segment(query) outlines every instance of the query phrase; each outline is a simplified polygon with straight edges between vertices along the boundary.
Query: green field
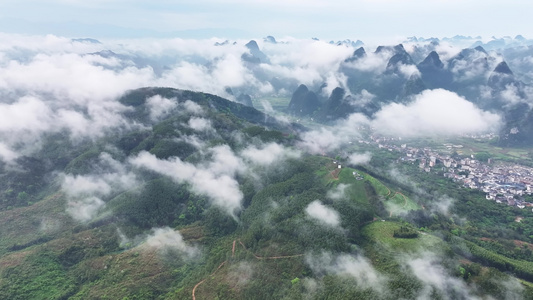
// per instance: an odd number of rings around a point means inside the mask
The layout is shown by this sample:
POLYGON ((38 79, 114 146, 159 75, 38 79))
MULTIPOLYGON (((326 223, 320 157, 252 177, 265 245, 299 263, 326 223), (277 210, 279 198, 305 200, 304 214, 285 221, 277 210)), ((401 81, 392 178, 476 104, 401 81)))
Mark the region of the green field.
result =
POLYGON ((410 210, 417 210, 421 207, 411 199, 403 194, 396 192, 393 196, 386 200, 385 206, 392 216, 397 216, 406 213, 410 210))
POLYGON ((529 149, 521 148, 500 147, 488 140, 461 137, 452 139, 446 138, 442 138, 426 139, 422 141, 418 140, 404 140, 403 142, 408 144, 409 146, 420 147, 429 147, 439 152, 452 154, 454 151, 463 156, 475 155, 479 153, 489 153, 494 160, 510 161, 519 163, 532 162, 532 158, 530 155, 529 149), (449 149, 444 146, 445 143, 450 143, 456 145, 462 145, 462 148, 455 148, 449 149))
POLYGON ((377 192, 380 196, 389 197, 393 192, 386 186, 378 180, 371 176, 367 174, 363 173, 364 175, 364 179, 370 181, 372 185, 373 185, 377 192))
POLYGON ((404 238, 395 238, 393 235, 395 230, 399 230, 403 224, 398 222, 386 221, 375 221, 365 226, 362 231, 363 235, 370 241, 378 243, 386 248, 399 254, 407 252, 428 251, 434 251, 438 252, 444 249, 443 247, 449 247, 441 239, 430 234, 420 232, 418 237, 410 239, 404 238))

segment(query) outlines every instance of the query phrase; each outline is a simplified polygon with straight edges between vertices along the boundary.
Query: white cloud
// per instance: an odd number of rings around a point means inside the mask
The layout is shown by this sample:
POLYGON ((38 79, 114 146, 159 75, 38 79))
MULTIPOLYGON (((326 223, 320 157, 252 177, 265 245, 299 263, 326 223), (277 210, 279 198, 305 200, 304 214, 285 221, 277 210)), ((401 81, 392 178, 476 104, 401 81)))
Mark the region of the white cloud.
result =
POLYGON ((430 299, 434 288, 443 294, 444 299, 456 299, 459 294, 464 299, 480 299, 472 294, 470 289, 465 282, 458 278, 451 276, 447 271, 440 263, 437 259, 434 254, 428 253, 423 253, 418 257, 407 260, 406 264, 415 276, 423 283, 423 287, 417 298, 421 300, 426 299, 430 299))
POLYGON ((387 65, 390 58, 392 57, 393 53, 392 51, 384 50, 377 53, 371 52, 367 52, 366 56, 360 58, 352 62, 344 64, 348 67, 361 71, 366 72, 381 73, 385 71, 387 65))
POLYGON ((229 281, 239 288, 243 287, 251 280, 253 276, 256 271, 251 263, 243 261, 239 263, 229 271, 228 278, 229 281))
POLYGON ((159 160, 153 155, 147 152, 142 152, 129 160, 134 166, 141 167, 166 175, 178 182, 185 182, 190 183, 194 192, 208 196, 212 200, 214 204, 220 207, 230 215, 236 218, 236 213, 240 211, 243 196, 238 183, 233 177, 237 172, 243 172, 244 166, 240 160, 233 153, 227 146, 220 146, 211 150, 213 153, 213 161, 196 166, 183 161, 176 157, 165 160, 159 160))
POLYGON ((67 207, 66 212, 70 215, 75 219, 81 222, 85 222, 89 221, 94 218, 97 214, 105 205, 104 201, 97 197, 92 196, 85 198, 81 198, 74 200, 72 200, 67 203, 67 207))
POLYGON ((340 148, 344 145, 361 137, 360 130, 366 126, 370 125, 370 120, 365 116, 359 113, 355 113, 348 116, 348 118, 340 120, 332 127, 328 127, 324 126, 319 129, 305 132, 300 135, 301 141, 296 145, 313 154, 324 154, 340 148))
POLYGON ((334 89, 338 87, 343 88, 347 93, 346 97, 350 92, 349 87, 348 89, 347 79, 348 79, 345 74, 337 72, 330 72, 326 74, 325 79, 326 86, 322 89, 322 93, 324 97, 329 97, 334 89))
POLYGON ((183 106, 187 112, 191 113, 192 114, 199 115, 203 114, 203 110, 201 106, 198 104, 190 100, 186 100, 183 104, 183 106))
POLYGON ((319 200, 315 200, 308 205, 305 210, 306 214, 310 217, 328 226, 334 227, 338 227, 340 224, 340 218, 339 213, 335 210, 326 206, 319 200))
POLYGON ((386 106, 376 114, 372 124, 378 132, 400 136, 412 136, 455 135, 466 133, 472 133, 485 132, 493 130, 497 130, 501 120, 499 116, 489 112, 482 111, 470 102, 454 93, 446 90, 438 89, 436 90, 427 90, 416 96, 413 102, 405 105, 394 103, 386 106))
POLYGON ((449 69, 453 72, 456 82, 472 80, 476 79, 486 81, 490 75, 497 65, 501 62, 503 58, 499 55, 490 52, 486 54, 480 51, 473 50, 468 53, 465 59, 458 60, 454 60, 453 67, 450 63, 451 69, 449 69))
POLYGON ((267 166, 279 161, 289 158, 296 158, 300 157, 300 152, 295 150, 288 149, 278 144, 274 143, 270 143, 265 145, 260 149, 254 146, 250 146, 243 150, 241 154, 243 157, 254 163, 259 165, 263 165, 267 166))
POLYGON ((360 255, 341 254, 337 255, 328 252, 324 252, 319 255, 306 255, 305 261, 314 273, 320 276, 321 275, 331 274, 353 278, 359 287, 365 289, 373 289, 379 293, 384 293, 383 285, 385 287, 387 279, 381 274, 374 269, 370 261, 364 257, 360 255))
POLYGON ((225 145, 217 146, 209 150, 212 152, 212 160, 206 165, 209 170, 216 175, 228 175, 233 176, 237 174, 245 171, 245 166, 240 158, 235 155, 229 146, 225 145))
POLYGON ((355 153, 351 154, 348 158, 349 163, 353 165, 360 165, 369 163, 372 157, 372 154, 369 152, 365 152, 363 153, 355 153))
POLYGON ((0 159, 4 161, 5 162, 11 162, 17 158, 18 156, 18 154, 2 143, 0 143, 0 159))
POLYGON ((461 47, 456 47, 446 42, 441 42, 437 45, 435 46, 435 50, 439 55, 439 57, 443 63, 445 63, 450 59, 455 56, 461 51, 461 47))
POLYGON ((210 130, 212 129, 211 122, 210 120, 204 118, 196 117, 191 117, 188 122, 188 126, 192 129, 196 131, 205 131, 210 130))
POLYGON ((290 42, 282 44, 264 44, 264 50, 270 58, 271 64, 261 64, 261 69, 272 77, 276 77, 290 79, 294 79, 299 83, 309 85, 317 85, 327 81, 329 93, 337 86, 346 87, 345 80, 342 74, 336 72, 341 64, 354 50, 348 47, 341 47, 321 41, 291 39, 290 42))
POLYGON ((407 78, 409 78, 414 75, 419 77, 421 75, 419 70, 418 69, 415 65, 408 65, 400 64, 399 67, 399 71, 407 78))
POLYGON ((156 121, 167 115, 174 109, 177 107, 178 103, 176 98, 170 99, 165 98, 158 95, 154 95, 156 96, 151 97, 146 100, 146 104, 150 111, 150 118, 152 121, 156 121))
POLYGON ((431 212, 435 212, 448 216, 450 215, 450 210, 453 206, 456 200, 447 196, 441 196, 429 205, 430 207, 431 212))
POLYGON ((112 158, 110 154, 105 152, 102 152, 99 157, 99 161, 95 169, 99 168, 104 171, 97 174, 75 175, 65 174, 63 179, 62 186, 63 191, 68 195, 72 197, 91 195, 95 195, 104 196, 108 195, 112 192, 117 192, 129 189, 138 185, 138 180, 135 174, 129 171, 118 161, 112 158))
POLYGON ((344 199, 346 196, 346 189, 350 187, 350 186, 351 185, 342 183, 340 184, 339 184, 334 188, 328 191, 327 193, 327 197, 331 199, 336 200, 344 199))
POLYGON ((139 185, 139 181, 134 173, 131 172, 118 161, 112 158, 110 154, 104 152, 99 156, 99 160, 94 169, 99 169, 100 173, 95 173, 83 175, 77 175, 63 174, 61 187, 67 197, 67 207, 66 211, 76 220, 84 222, 92 219, 105 204, 102 198, 110 195, 113 193, 118 193, 135 187, 139 185))
POLYGON ((108 70, 100 66, 93 65, 90 56, 84 56, 68 53, 66 54, 38 54, 28 62, 22 63, 13 60, 3 67, 0 76, 0 87, 21 91, 28 93, 32 91, 40 93, 48 93, 59 99, 80 104, 89 105, 89 101, 100 101, 118 96, 126 90, 142 86, 147 83, 153 81, 153 71, 149 68, 139 69, 130 67, 117 71, 108 70))
POLYGON ((363 106, 373 101, 375 97, 376 96, 364 89, 357 95, 352 95, 352 100, 351 104, 355 106, 363 106))
POLYGON ((166 86, 171 86, 182 89, 189 90, 206 92, 221 95, 227 95, 225 91, 225 87, 241 87, 245 85, 248 87, 263 88, 263 86, 244 65, 239 55, 230 54, 223 57, 219 57, 210 62, 210 66, 187 61, 180 61, 169 70, 164 72, 158 82, 166 86))
POLYGON ((146 238, 146 245, 150 247, 165 251, 166 250, 176 250, 185 258, 192 258, 198 254, 198 250, 196 247, 190 246, 184 241, 182 236, 179 232, 168 227, 158 228, 152 229, 153 233, 146 238))
POLYGON ((88 176, 84 175, 78 175, 74 176, 70 175, 66 175, 64 179, 62 186, 63 190, 70 196, 77 196, 96 193, 96 194, 105 195, 111 192, 111 187, 109 183, 98 175, 92 175, 88 176))
POLYGON ((313 154, 322 154, 338 148, 346 141, 345 136, 341 135, 330 130, 325 128, 320 128, 319 130, 311 131, 301 134, 302 141, 298 145, 303 148, 309 152, 313 154))
POLYGON ((51 109, 41 100, 35 97, 25 96, 12 103, 0 103, 0 132, 17 132, 40 133, 51 129, 53 125, 53 114, 51 109))

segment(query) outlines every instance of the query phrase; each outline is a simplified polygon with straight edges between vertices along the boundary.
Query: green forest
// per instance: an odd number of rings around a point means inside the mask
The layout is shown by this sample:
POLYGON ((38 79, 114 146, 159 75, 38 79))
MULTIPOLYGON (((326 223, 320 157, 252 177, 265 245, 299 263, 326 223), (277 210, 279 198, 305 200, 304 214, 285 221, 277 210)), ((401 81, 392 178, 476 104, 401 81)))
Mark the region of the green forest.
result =
POLYGON ((130 109, 123 114, 142 125, 93 140, 73 141, 61 133, 46 136, 39 152, 32 156, 20 156, 17 169, 2 162, 0 189, 0 299, 533 299, 533 212, 486 201, 483 192, 463 188, 440 175, 421 172, 417 165, 399 163, 393 152, 375 149, 369 164, 352 166, 345 155, 336 153, 309 154, 298 150, 303 126, 280 121, 252 108, 208 94, 164 88, 146 88, 129 92, 119 100, 130 109), (175 100, 201 111, 196 117, 183 105, 159 121, 151 119, 145 100, 155 95, 175 100), (200 131, 190 124, 202 121, 200 131), (264 149, 272 149, 272 157, 264 149))

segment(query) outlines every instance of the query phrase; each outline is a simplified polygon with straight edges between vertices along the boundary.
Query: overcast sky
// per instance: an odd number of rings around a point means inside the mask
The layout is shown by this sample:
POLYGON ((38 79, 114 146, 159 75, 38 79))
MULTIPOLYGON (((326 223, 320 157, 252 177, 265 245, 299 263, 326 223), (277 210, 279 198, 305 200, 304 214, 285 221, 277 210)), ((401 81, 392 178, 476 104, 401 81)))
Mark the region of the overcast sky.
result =
POLYGON ((11 33, 36 34, 52 34, 74 37, 110 38, 115 37, 169 37, 202 38, 213 37, 240 38, 263 37, 267 35, 278 37, 292 36, 297 38, 346 39, 392 38, 409 36, 438 37, 452 36, 457 34, 488 37, 521 34, 528 38, 533 37, 533 22, 527 12, 533 11, 533 1, 521 0, 337 0, 130 0, 0 0, 0 31, 11 33))

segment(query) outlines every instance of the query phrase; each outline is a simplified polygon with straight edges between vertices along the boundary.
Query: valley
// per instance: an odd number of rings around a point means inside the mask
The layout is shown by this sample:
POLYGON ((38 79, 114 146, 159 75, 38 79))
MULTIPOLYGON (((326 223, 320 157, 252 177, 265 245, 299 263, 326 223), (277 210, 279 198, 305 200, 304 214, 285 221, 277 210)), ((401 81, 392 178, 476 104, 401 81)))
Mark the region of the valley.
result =
MULTIPOLYGON (((399 44, 368 46, 361 42, 282 39, 233 41, 211 40, 111 41, 56 39, 54 47, 29 49, 17 44, 3 51, 0 96, 0 299, 533 299, 533 235, 532 186, 530 86, 517 59, 531 57, 527 51, 505 56, 517 43, 527 48, 533 41, 514 37, 506 40, 510 46, 499 52, 473 37, 436 40, 408 39, 399 44), (43 64, 61 80, 52 80, 36 70, 43 64), (22 80, 17 74, 33 74, 37 79, 22 80)), ((34 47, 50 47, 44 42, 34 47)))

